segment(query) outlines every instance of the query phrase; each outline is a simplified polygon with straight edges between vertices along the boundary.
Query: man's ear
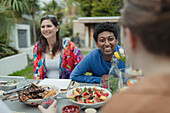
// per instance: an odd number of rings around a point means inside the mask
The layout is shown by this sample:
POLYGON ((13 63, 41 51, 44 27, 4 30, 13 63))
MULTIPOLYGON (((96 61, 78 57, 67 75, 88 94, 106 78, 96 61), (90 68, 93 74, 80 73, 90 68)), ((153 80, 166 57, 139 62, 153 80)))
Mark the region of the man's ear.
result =
POLYGON ((118 45, 118 39, 116 39, 116 45, 118 45))
POLYGON ((135 49, 137 44, 136 35, 134 35, 134 33, 128 28, 125 29, 127 34, 129 37, 129 41, 131 44, 130 45, 132 50, 134 50, 135 49))
POLYGON ((98 47, 98 43, 96 41, 96 47, 98 47))

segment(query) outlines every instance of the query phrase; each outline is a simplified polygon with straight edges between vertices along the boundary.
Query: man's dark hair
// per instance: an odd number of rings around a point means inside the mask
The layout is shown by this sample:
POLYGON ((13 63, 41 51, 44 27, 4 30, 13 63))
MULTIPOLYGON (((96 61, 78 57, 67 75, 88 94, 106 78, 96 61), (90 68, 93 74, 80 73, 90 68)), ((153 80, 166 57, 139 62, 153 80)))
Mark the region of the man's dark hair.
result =
POLYGON ((116 39, 117 39, 118 34, 116 26, 112 23, 108 22, 103 22, 105 23, 101 23, 97 24, 94 30, 94 35, 93 36, 95 41, 97 42, 98 36, 98 34, 104 31, 108 31, 113 33, 116 39))

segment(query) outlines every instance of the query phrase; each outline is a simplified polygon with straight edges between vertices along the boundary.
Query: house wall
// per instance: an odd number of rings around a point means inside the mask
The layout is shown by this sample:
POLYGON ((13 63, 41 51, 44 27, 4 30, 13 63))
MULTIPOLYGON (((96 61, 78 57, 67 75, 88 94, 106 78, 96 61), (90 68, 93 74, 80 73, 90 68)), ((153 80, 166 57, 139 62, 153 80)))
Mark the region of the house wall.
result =
POLYGON ((89 26, 90 30, 89 34, 90 38, 89 36, 90 40, 90 48, 91 48, 95 47, 93 45, 94 41, 93 36, 94 32, 93 34, 93 24, 90 24, 89 26))
MULTIPOLYGON (((27 54, 32 60, 33 56, 33 47, 31 45, 31 36, 30 38, 31 34, 30 29, 30 25, 24 24, 14 24, 16 25, 12 27, 11 30, 10 37, 10 41, 9 45, 12 47, 13 47, 19 51, 19 52, 23 52, 27 53, 27 54), (26 38, 25 36, 26 40, 26 47, 23 48, 19 47, 19 41, 18 30, 26 30, 26 38)), ((22 43, 24 43, 23 41, 22 43)))
POLYGON ((73 32, 73 37, 75 37, 77 32, 78 34, 79 32, 80 42, 80 47, 84 47, 85 45, 85 24, 82 23, 77 21, 73 21, 73 29, 74 27, 73 32))

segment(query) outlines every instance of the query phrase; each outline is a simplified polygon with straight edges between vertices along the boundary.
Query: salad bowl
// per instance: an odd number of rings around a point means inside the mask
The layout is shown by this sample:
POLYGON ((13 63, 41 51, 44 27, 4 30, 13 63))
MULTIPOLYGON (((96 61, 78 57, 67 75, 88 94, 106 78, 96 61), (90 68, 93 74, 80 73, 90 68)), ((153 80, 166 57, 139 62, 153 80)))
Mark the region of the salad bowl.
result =
POLYGON ((89 108, 98 108, 104 105, 112 96, 111 92, 108 90, 104 88, 93 86, 83 86, 81 87, 74 88, 70 90, 66 93, 66 96, 71 99, 68 99, 73 103, 79 105, 80 107, 89 108), (78 96, 75 96, 76 95, 78 96))

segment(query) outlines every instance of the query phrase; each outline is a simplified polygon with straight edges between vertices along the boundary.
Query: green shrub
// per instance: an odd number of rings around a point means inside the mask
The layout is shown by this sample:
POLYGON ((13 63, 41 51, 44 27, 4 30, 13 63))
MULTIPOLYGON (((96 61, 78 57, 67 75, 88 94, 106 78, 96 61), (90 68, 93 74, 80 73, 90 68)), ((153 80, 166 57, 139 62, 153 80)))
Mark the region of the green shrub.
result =
POLYGON ((18 53, 19 52, 15 49, 11 47, 6 44, 7 40, 7 34, 6 33, 4 34, 0 34, 0 59, 6 57, 6 56, 10 56, 18 53))

